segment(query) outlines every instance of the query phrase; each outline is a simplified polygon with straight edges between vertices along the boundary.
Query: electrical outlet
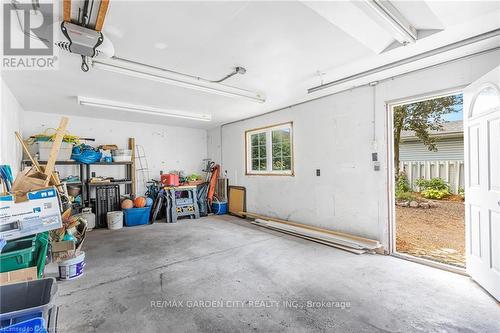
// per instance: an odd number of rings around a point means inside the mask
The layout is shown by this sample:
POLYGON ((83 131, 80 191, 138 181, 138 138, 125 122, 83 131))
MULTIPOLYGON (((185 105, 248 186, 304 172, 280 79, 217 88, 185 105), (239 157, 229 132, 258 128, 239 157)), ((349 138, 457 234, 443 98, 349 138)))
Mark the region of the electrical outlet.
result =
POLYGON ((316 169, 316 176, 320 176, 320 172, 321 174, 320 170, 321 169, 316 169))
POLYGON ((378 153, 372 153, 372 161, 374 162, 378 161, 378 153))

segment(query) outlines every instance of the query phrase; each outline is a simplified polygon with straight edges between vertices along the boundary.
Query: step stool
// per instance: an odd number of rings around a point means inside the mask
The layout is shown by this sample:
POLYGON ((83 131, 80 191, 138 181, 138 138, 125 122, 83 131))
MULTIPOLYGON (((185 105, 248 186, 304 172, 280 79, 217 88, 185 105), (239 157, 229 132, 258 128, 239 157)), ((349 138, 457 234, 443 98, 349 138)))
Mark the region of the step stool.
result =
POLYGON ((165 187, 166 203, 166 223, 176 223, 178 218, 178 217, 189 216, 190 219, 196 219, 200 218, 199 209, 197 201, 197 193, 196 186, 180 186, 176 187, 165 187), (176 193, 187 193, 187 197, 176 198, 176 193))

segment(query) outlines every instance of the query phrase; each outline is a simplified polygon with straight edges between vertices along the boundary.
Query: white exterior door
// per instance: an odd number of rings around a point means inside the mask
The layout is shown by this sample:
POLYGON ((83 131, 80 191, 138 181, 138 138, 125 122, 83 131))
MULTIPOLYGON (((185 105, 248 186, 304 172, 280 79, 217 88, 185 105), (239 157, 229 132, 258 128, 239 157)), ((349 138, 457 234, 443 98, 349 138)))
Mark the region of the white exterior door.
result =
POLYGON ((500 66, 466 88, 464 94, 465 176, 465 192, 467 271, 472 278, 498 300, 500 301, 500 89, 500 66))

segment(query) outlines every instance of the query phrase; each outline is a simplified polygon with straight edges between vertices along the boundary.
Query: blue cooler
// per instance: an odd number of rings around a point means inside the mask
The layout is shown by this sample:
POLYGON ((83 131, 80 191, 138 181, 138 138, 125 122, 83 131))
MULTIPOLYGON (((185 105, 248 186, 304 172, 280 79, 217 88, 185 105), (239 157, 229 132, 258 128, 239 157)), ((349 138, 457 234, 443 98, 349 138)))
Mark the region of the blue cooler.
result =
POLYGON ((142 225, 148 224, 150 215, 151 207, 149 206, 150 207, 138 208, 123 209, 124 219, 125 226, 129 227, 133 226, 142 225))
POLYGON ((227 214, 228 210, 228 207, 227 202, 213 202, 212 205, 212 212, 217 215, 220 215, 227 214))

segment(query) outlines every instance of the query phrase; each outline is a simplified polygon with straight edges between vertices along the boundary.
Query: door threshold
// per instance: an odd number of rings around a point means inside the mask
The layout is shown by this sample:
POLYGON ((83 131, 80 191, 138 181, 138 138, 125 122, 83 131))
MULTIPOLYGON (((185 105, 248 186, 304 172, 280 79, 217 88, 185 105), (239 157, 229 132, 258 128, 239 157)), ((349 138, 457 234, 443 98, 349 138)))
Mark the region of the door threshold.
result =
POLYGON ((436 262, 431 260, 425 259, 402 253, 396 252, 392 252, 391 256, 421 264, 435 268, 447 271, 465 276, 469 276, 464 268, 462 268, 442 263, 436 262))

